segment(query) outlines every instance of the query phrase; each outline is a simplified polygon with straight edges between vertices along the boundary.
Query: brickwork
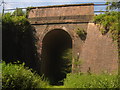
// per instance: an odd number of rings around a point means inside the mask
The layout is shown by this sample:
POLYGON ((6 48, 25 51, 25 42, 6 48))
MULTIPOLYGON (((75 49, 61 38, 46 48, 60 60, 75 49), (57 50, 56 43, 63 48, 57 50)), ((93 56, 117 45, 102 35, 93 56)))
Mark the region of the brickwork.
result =
POLYGON ((94 8, 93 4, 79 4, 75 5, 72 5, 58 6, 44 7, 34 8, 30 10, 29 15, 28 17, 32 25, 33 24, 40 24, 55 23, 71 23, 75 22, 73 23, 80 22, 88 22, 90 21, 92 17, 94 12, 94 8))
POLYGON ((98 73, 106 72, 111 73, 115 73, 119 71, 117 71, 118 69, 118 50, 117 43, 113 42, 112 38, 110 36, 108 32, 107 35, 102 35, 101 32, 100 32, 98 27, 93 23, 89 23, 87 31, 87 34, 88 32, 86 40, 82 48, 81 58, 83 61, 82 71, 85 72, 87 72, 89 69, 90 67, 91 72, 98 73))
POLYGON ((93 15, 94 11, 93 8, 94 8, 93 4, 76 4, 74 5, 66 5, 62 6, 61 4, 61 6, 57 6, 43 7, 39 7, 31 9, 30 14, 29 12, 29 17, 27 18, 41 17, 45 17, 60 16, 66 16, 70 15, 68 16, 75 15, 93 15))
MULTIPOLYGON (((83 61, 82 66, 78 65, 77 67, 74 63, 72 66, 72 72, 73 72, 77 71, 75 69, 78 71, 87 72, 90 68, 91 72, 98 73, 103 71, 110 72, 117 71, 118 67, 118 62, 117 64, 118 56, 117 49, 117 45, 113 43, 112 39, 108 36, 110 35, 103 35, 99 32, 99 28, 94 24, 93 23, 89 23, 92 18, 94 14, 94 5, 92 4, 76 4, 74 5, 67 5, 51 6, 37 7, 31 8, 30 12, 28 17, 36 32, 35 34, 38 40, 36 44, 37 46, 37 51, 39 55, 41 55, 42 45, 42 41, 46 34, 52 30, 57 29, 65 30, 71 37, 72 39, 72 44, 73 56, 76 57, 79 55, 80 55, 78 59, 83 61), (85 41, 81 40, 79 36, 76 33, 76 29, 79 28, 79 27, 84 29, 87 33, 87 37, 85 41)), ((40 61, 41 59, 39 57, 38 64, 38 69, 40 66, 40 61)), ((73 58, 73 62, 75 62, 74 60, 73 58)))

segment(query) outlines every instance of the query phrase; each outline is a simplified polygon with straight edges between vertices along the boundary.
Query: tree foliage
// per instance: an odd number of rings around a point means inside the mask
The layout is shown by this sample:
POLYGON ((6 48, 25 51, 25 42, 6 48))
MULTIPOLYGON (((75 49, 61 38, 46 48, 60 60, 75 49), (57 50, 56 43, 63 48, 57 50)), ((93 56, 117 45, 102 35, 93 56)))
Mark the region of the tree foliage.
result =
POLYGON ((25 64, 31 67, 34 67, 35 63, 35 55, 34 42, 33 30, 30 24, 25 16, 12 16, 11 13, 9 13, 5 14, 2 18, 2 36, 3 44, 2 42, 3 46, 3 52, 2 50, 3 54, 2 57, 3 57, 2 59, 7 62, 14 62, 18 60, 22 62, 23 62, 27 63, 25 64))
POLYGON ((106 2, 106 4, 108 4, 107 8, 105 9, 110 10, 119 10, 120 8, 120 1, 116 2, 112 1, 114 2, 106 2))
POLYGON ((71 71, 72 65, 72 50, 70 49, 68 49, 64 51, 62 55, 62 60, 63 58, 62 64, 61 68, 62 67, 61 69, 63 69, 60 71, 66 74, 71 72, 72 70, 71 71))
POLYGON ((12 15, 19 16, 24 16, 25 14, 25 13, 21 8, 17 8, 12 14, 12 15))
POLYGON ((113 12, 108 12, 104 14, 101 14, 94 16, 94 20, 93 20, 95 23, 100 25, 100 29, 102 34, 104 35, 105 34, 108 32, 110 32, 113 39, 114 40, 118 40, 118 36, 119 28, 120 24, 118 19, 120 15, 120 12, 111 11, 113 12))

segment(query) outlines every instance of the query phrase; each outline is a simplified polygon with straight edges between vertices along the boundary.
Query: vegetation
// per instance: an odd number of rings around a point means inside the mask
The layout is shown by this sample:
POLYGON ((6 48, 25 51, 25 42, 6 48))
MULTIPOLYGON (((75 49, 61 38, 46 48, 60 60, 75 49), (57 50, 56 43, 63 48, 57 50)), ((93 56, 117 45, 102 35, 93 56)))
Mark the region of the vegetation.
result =
POLYGON ((76 32, 81 39, 81 40, 85 40, 86 39, 86 35, 87 35, 86 31, 84 31, 84 29, 79 27, 79 28, 76 29, 76 32))
POLYGON ((2 14, 0 12, 0 30, 2 30, 2 14))
POLYGON ((10 64, 6 64, 5 62, 1 63, 0 65, 2 64, 3 71, 2 74, 2 88, 5 89, 9 88, 13 89, 17 88, 22 89, 41 88, 119 88, 120 86, 120 84, 118 82, 118 78, 120 78, 120 76, 116 75, 104 74, 94 75, 96 74, 90 74, 74 73, 76 74, 70 73, 68 74, 66 79, 64 79, 64 86, 50 86, 47 81, 46 81, 30 69, 28 69, 28 68, 24 66, 24 62, 23 64, 16 63, 14 64, 8 63, 10 64))
POLYGON ((119 22, 120 14, 119 10, 120 6, 120 1, 118 0, 115 1, 117 2, 112 1, 110 2, 107 0, 106 0, 107 2, 105 3, 109 5, 106 7, 107 8, 105 9, 110 11, 104 14, 100 14, 96 16, 95 16, 93 21, 98 24, 100 25, 100 29, 102 33, 103 34, 107 34, 105 33, 110 32, 112 37, 114 41, 118 41, 119 35, 118 35, 120 31, 119 29, 120 27, 120 20, 119 22))
POLYGON ((24 64, 20 64, 18 65, 14 64, 14 65, 10 63, 11 64, 7 64, 3 63, 3 74, 2 79, 3 89, 10 88, 14 89, 16 88, 23 89, 30 88, 28 89, 35 88, 120 88, 120 84, 118 82, 118 78, 120 78, 116 75, 112 75, 104 74, 100 75, 88 74, 81 74, 83 73, 79 74, 80 73, 72 74, 73 73, 68 74, 66 79, 64 81, 64 86, 50 86, 47 81, 42 80, 42 78, 36 74, 31 72, 31 70, 28 70, 30 69, 24 67, 24 64))
POLYGON ((34 72, 32 72, 30 68, 29 70, 28 68, 24 66, 24 62, 23 64, 16 63, 18 64, 10 64, 12 63, 6 64, 4 61, 2 64, 2 88, 5 89, 9 88, 13 89, 17 88, 21 90, 21 89, 25 89, 38 88, 44 88, 48 86, 48 82, 43 80, 42 79, 41 77, 34 72))
MULTIPOLYGON (((36 53, 34 50, 34 41, 33 34, 31 30, 32 28, 23 12, 19 9, 13 13, 13 15, 10 13, 5 14, 2 18, 3 26, 3 60, 7 62, 15 62, 16 60, 25 61, 25 63, 29 65, 30 67, 35 65, 35 63, 31 61, 35 61, 35 57, 36 53), (20 16, 13 16, 16 14, 20 16)), ((63 55, 62 59, 63 59, 61 71, 62 72, 65 74, 70 73, 66 76, 68 77, 64 80, 64 88, 116 88, 120 87, 119 83, 118 82, 118 78, 120 78, 120 76, 115 75, 101 74, 103 75, 85 74, 78 74, 80 73, 72 74, 69 72, 71 72, 72 60, 72 51, 70 50, 68 50, 64 52, 63 55)), ((51 86, 48 86, 48 83, 41 78, 41 77, 31 70, 24 66, 26 64, 10 64, 12 63, 6 64, 4 61, 2 65, 3 69, 3 78, 2 76, 3 89, 10 88, 18 88, 22 89, 31 88, 44 88, 48 87, 55 88, 51 86)), ((94 17, 94 21, 95 23, 100 25, 100 30, 103 35, 104 35, 109 32, 114 40, 117 41, 119 37, 118 35, 120 30, 119 31, 120 25, 118 19, 120 15, 120 12, 116 12, 112 11, 113 12, 106 12, 108 13, 98 15, 94 17)), ((78 28, 76 32, 82 40, 85 40, 86 38, 87 33, 84 30, 80 28, 78 28)), ((78 58, 75 58, 75 62, 74 63, 77 67, 77 65, 81 65, 82 61, 81 63, 82 60, 78 60, 78 58)))
POLYGON ((24 16, 25 14, 25 13, 21 8, 17 8, 12 14, 12 15, 17 16, 24 16))
POLYGON ((101 75, 90 74, 92 75, 86 74, 68 74, 67 77, 64 82, 64 87, 69 88, 119 88, 120 86, 120 84, 118 82, 118 76, 116 75, 100 74, 101 75))
POLYGON ((120 7, 120 1, 118 0, 116 2, 112 1, 114 2, 106 2, 106 4, 108 4, 107 8, 105 9, 110 10, 118 10, 120 7))
POLYGON ((118 35, 120 23, 119 24, 118 17, 120 16, 120 12, 111 11, 113 12, 108 12, 104 14, 100 14, 95 16, 93 21, 97 24, 101 25, 100 26, 100 30, 103 35, 109 32, 110 34, 111 32, 111 35, 114 41, 117 41, 118 39, 118 35))
POLYGON ((2 61, 0 59, 0 89, 2 89, 2 63, 1 65, 2 61))
POLYGON ((62 71, 61 69, 62 73, 65 73, 66 74, 71 72, 72 64, 72 50, 70 49, 66 49, 68 50, 65 50, 62 56, 63 59, 62 64, 64 66, 61 66, 62 68, 61 67, 62 71))
POLYGON ((3 46, 2 44, 3 48, 2 46, 3 50, 2 52, 3 57, 2 59, 7 62, 14 62, 18 60, 22 62, 23 62, 27 63, 25 64, 31 67, 36 63, 31 61, 35 61, 36 57, 36 53, 34 43, 35 39, 33 35, 34 31, 30 24, 25 16, 14 16, 10 14, 12 13, 6 13, 2 18, 2 35, 3 43, 2 41, 3 46))

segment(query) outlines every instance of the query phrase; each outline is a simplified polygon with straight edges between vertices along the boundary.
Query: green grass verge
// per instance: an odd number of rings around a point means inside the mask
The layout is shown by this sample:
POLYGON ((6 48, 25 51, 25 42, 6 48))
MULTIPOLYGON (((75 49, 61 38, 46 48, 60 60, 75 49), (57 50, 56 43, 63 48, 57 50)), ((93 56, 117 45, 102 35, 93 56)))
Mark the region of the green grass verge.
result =
POLYGON ((67 77, 64 82, 64 87, 69 88, 116 88, 120 87, 120 84, 118 82, 118 75, 114 75, 102 74, 98 75, 92 74, 91 75, 85 74, 87 75, 83 74, 85 75, 75 74, 68 74, 67 77))

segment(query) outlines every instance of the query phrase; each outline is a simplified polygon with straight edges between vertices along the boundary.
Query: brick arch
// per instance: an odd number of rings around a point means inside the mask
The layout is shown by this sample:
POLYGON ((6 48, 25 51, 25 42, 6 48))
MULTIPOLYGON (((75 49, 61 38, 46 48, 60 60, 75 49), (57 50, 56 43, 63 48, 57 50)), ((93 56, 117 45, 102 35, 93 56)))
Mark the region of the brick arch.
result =
POLYGON ((47 30, 44 30, 44 34, 42 35, 41 36, 41 41, 43 41, 44 37, 50 32, 54 30, 62 30, 69 34, 72 39, 73 40, 76 35, 77 37, 77 35, 73 30, 69 30, 65 27, 59 26, 55 27, 48 27, 47 30))

